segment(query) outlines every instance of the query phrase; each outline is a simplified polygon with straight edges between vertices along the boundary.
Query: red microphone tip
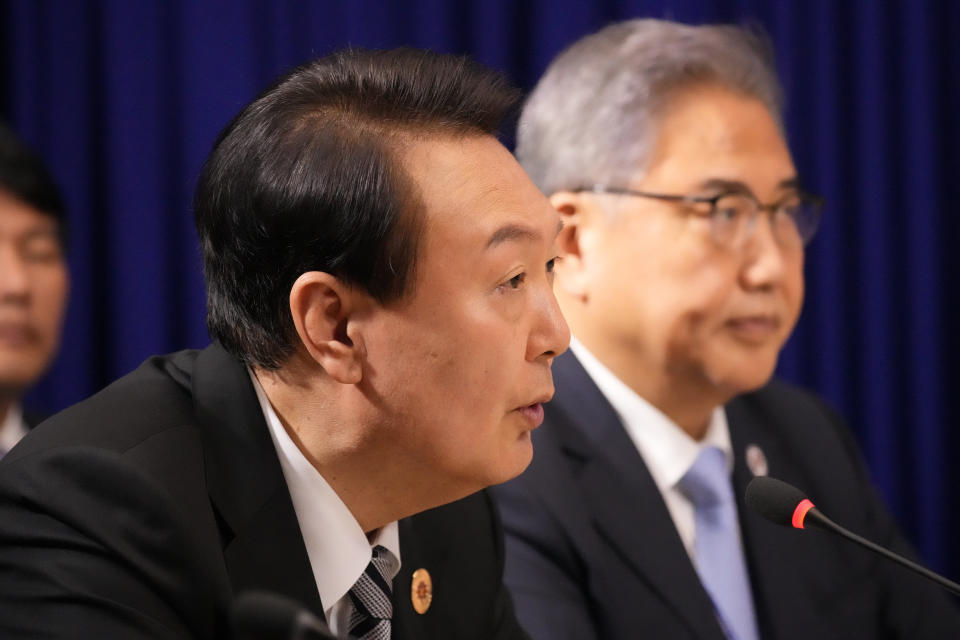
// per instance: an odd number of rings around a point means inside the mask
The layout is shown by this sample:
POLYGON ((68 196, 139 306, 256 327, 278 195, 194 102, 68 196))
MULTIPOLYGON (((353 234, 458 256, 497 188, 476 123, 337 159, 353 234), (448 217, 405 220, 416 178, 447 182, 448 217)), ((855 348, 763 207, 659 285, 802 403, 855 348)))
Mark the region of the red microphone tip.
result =
POLYGON ((815 506, 810 500, 805 498, 795 508, 792 518, 792 524, 794 528, 803 529, 804 527, 804 521, 805 517, 810 510, 815 506))

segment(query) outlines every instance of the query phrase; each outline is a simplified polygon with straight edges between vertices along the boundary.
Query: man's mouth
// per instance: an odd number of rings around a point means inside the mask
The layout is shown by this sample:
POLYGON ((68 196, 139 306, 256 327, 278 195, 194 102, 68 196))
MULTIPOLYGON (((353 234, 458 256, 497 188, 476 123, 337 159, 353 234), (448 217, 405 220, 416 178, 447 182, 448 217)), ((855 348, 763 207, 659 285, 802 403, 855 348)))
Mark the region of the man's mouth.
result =
POLYGON ((780 325, 780 321, 778 317, 774 315, 754 315, 734 318, 728 321, 727 325, 734 333, 738 337, 750 342, 763 342, 779 334, 780 325))
POLYGON ((4 346, 10 348, 22 348, 32 345, 37 341, 38 337, 37 333, 29 324, 17 322, 0 322, 0 346, 4 346))
POLYGON ((543 422, 544 416, 543 404, 538 402, 533 404, 520 407, 514 410, 517 412, 531 425, 531 428, 536 428, 543 422))

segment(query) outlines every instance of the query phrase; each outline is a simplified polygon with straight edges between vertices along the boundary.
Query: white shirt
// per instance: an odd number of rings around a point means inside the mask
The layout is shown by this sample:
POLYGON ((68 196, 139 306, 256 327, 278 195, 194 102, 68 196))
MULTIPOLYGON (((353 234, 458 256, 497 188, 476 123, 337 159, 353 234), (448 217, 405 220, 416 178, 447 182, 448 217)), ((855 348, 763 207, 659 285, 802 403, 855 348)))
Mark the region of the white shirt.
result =
POLYGON ((695 461, 701 450, 711 446, 719 448, 725 455, 729 470, 733 469, 733 455, 727 420, 723 407, 714 408, 704 439, 696 441, 664 414, 634 391, 618 378, 577 340, 572 337, 570 348, 586 371, 616 412, 647 467, 662 496, 686 550, 696 565, 694 505, 678 490, 677 484, 695 461))
POLYGON ((374 539, 370 541, 348 508, 319 472, 306 458, 289 436, 272 407, 256 376, 249 372, 272 438, 291 497, 328 625, 333 633, 346 633, 348 621, 353 609, 348 593, 371 561, 373 547, 380 544, 392 554, 385 578, 389 584, 400 570, 400 549, 397 521, 387 524, 378 531, 374 539))
POLYGON ((18 443, 21 438, 27 434, 28 430, 23 420, 22 408, 17 404, 13 404, 9 409, 0 429, 0 458, 14 446, 18 443))

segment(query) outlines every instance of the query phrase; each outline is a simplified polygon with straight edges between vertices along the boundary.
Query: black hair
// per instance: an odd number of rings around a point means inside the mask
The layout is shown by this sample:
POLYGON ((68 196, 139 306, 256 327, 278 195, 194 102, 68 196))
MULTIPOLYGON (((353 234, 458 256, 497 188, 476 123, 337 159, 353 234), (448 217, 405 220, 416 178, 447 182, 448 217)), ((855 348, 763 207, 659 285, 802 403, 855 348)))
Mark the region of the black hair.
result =
POLYGON ((201 243, 207 287, 207 325, 212 337, 245 363, 271 369, 281 366, 292 353, 295 331, 289 308, 289 293, 294 282, 304 271, 324 271, 366 291, 383 304, 401 298, 411 290, 422 223, 422 207, 414 184, 399 159, 398 146, 408 140, 434 136, 493 135, 516 107, 519 95, 499 74, 465 58, 406 48, 386 51, 348 49, 294 68, 240 112, 218 137, 200 178, 194 202, 195 219, 201 243))
POLYGON ((22 142, 9 127, 0 122, 0 191, 4 191, 17 200, 57 221, 61 243, 65 243, 66 226, 64 202, 60 191, 50 172, 42 159, 22 142))

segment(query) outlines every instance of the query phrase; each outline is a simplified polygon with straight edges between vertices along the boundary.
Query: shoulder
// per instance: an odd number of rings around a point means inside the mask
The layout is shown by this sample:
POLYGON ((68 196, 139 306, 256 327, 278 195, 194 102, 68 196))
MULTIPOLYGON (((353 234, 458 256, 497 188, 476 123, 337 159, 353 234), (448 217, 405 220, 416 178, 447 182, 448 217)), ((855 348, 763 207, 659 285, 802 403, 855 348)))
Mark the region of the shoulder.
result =
MULTIPOLYGON (((102 608, 81 608, 72 613, 90 629, 112 629, 103 637, 133 637, 128 628, 163 628, 161 635, 184 637, 195 634, 184 629, 211 629, 216 623, 213 601, 225 607, 227 591, 223 583, 219 536, 205 487, 204 454, 195 420, 189 381, 193 352, 151 358, 137 369, 89 399, 58 414, 32 431, 0 464, 0 565, 30 566, 29 579, 79 603, 87 597, 111 604, 102 608), (212 595, 209 601, 193 597, 196 589, 212 595), (59 575, 68 567, 69 578, 59 575)), ((24 590, 22 616, 37 616, 48 603, 24 590)), ((70 625, 52 618, 44 623, 62 630, 70 625)))
POLYGON ((743 448, 746 438, 761 445, 768 454, 771 475, 796 485, 834 512, 859 513, 867 520, 870 516, 865 512, 881 508, 855 438, 839 413, 817 395, 781 381, 773 381, 759 390, 740 397, 728 404, 727 411, 732 437, 743 448))
POLYGON ((760 389, 735 398, 727 406, 727 414, 733 431, 748 425, 761 429, 787 446, 839 449, 844 455, 858 455, 856 445, 844 419, 835 409, 815 393, 775 379, 760 389))
POLYGON ((727 405, 732 408, 742 408, 760 414, 781 416, 787 410, 798 419, 815 419, 819 421, 839 421, 841 416, 819 396, 810 391, 778 379, 773 379, 766 385, 755 391, 738 396, 727 405))
POLYGON ((194 415, 190 381, 193 363, 198 352, 183 351, 168 355, 151 357, 132 372, 124 376, 89 398, 51 417, 35 428, 2 462, 9 464, 20 458, 44 449, 66 446, 85 446, 122 452, 135 447, 165 430, 191 424, 194 415))
MULTIPOLYGON (((22 583, 15 588, 18 605, 4 604, 1 627, 30 619, 29 628, 55 636, 72 634, 71 621, 91 633, 105 637, 138 637, 142 629, 151 629, 151 637, 186 637, 217 624, 213 607, 191 595, 194 588, 206 593, 223 608, 227 592, 220 585, 215 531, 204 525, 209 504, 195 488, 202 479, 202 467, 181 463, 185 457, 168 458, 160 464, 176 467, 176 473, 156 473, 157 457, 144 458, 95 447, 71 445, 46 448, 23 455, 0 467, 0 559, 22 583), (98 602, 98 606, 64 610, 55 606, 59 602, 98 602)), ((171 449, 190 450, 181 443, 171 443, 171 449)), ((0 579, 0 590, 13 584, 0 579)))
MULTIPOLYGON (((193 492, 184 488, 203 482, 203 452, 195 418, 188 377, 195 352, 180 352, 175 354, 150 358, 134 371, 113 383, 92 397, 57 414, 34 429, 0 463, 0 482, 7 491, 49 506, 61 504, 57 496, 71 496, 78 501, 83 496, 109 504, 121 504, 135 510, 137 505, 124 502, 134 495, 156 499, 154 492, 163 490, 174 503, 193 492)), ((65 500, 63 508, 72 508, 65 500)))
POLYGON ((142 511, 150 503, 164 511, 203 510, 194 497, 204 482, 203 448, 196 421, 189 381, 193 352, 181 352, 173 355, 152 357, 131 373, 121 378, 90 398, 57 414, 34 429, 0 462, 0 484, 7 495, 24 502, 32 502, 53 513, 62 508, 61 516, 69 520, 76 504, 85 506, 75 514, 81 520, 87 514, 95 519, 112 509, 142 511))

